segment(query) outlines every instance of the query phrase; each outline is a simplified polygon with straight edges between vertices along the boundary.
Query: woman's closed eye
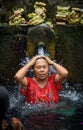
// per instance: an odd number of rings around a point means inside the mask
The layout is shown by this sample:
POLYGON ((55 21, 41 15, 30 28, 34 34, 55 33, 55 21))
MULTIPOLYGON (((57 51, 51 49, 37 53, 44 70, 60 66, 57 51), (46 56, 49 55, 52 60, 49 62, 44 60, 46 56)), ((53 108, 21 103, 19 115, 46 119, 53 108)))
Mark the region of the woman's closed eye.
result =
POLYGON ((35 68, 39 69, 43 68, 44 70, 46 68, 45 64, 44 66, 38 66, 35 68))

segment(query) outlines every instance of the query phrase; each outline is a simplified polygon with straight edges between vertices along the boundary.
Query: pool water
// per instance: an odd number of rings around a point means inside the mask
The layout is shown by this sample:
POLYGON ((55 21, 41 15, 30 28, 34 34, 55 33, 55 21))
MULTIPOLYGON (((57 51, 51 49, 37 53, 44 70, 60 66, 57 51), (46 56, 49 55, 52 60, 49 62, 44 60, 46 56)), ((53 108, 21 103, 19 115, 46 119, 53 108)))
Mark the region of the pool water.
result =
POLYGON ((21 95, 20 95, 19 91, 20 87, 18 86, 13 86, 11 90, 11 86, 8 87, 10 94, 10 105, 9 112, 8 114, 16 117, 20 119, 24 125, 26 129, 27 130, 83 130, 83 98, 82 83, 79 87, 78 89, 77 85, 74 89, 74 86, 69 86, 67 83, 66 85, 63 89, 59 95, 60 95, 60 102, 57 104, 53 103, 43 103, 33 104, 27 103, 24 101, 24 97, 21 95))

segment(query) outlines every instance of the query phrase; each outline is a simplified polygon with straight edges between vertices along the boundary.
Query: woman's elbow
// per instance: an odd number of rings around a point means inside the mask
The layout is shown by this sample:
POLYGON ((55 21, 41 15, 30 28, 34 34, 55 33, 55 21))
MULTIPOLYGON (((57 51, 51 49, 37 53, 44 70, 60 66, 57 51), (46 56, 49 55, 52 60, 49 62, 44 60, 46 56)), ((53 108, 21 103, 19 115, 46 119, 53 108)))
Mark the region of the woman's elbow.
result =
POLYGON ((14 78, 17 82, 18 81, 20 80, 20 76, 17 74, 15 74, 14 78))
POLYGON ((70 73, 66 70, 63 75, 66 79, 67 78, 69 74, 70 73))

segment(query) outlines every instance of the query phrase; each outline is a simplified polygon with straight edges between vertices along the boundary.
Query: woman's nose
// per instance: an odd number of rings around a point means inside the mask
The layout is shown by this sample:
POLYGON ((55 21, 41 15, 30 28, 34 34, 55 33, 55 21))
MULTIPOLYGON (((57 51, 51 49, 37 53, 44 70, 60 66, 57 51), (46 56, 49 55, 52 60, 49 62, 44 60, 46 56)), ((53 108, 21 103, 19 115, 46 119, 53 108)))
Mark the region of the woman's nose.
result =
POLYGON ((44 70, 43 66, 40 70, 40 71, 44 71, 44 70))

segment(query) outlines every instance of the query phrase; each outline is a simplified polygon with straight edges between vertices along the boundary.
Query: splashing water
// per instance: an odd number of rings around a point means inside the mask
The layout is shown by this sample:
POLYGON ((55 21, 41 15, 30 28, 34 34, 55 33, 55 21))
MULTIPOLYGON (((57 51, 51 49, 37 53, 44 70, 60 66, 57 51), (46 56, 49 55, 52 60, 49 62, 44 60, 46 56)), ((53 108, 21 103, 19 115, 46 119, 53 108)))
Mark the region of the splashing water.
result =
MULTIPOLYGON (((76 128, 75 124, 80 130, 82 130, 78 127, 83 126, 80 122, 83 122, 83 112, 82 107, 83 103, 81 99, 83 99, 83 94, 81 93, 77 94, 79 93, 73 87, 66 83, 63 87, 63 89, 59 95, 61 100, 60 102, 56 104, 52 102, 50 103, 41 103, 41 102, 37 104, 33 104, 27 103, 26 104, 25 99, 19 92, 20 86, 12 86, 14 87, 9 86, 8 88, 10 96, 10 103, 9 114, 16 117, 20 118, 23 122, 27 129, 31 128, 33 130, 39 130, 39 127, 41 130, 46 128, 47 129, 51 129, 56 130, 54 129, 61 130, 63 129, 68 130, 72 130, 70 126, 74 126, 72 127, 76 128), (81 111, 76 111, 79 109, 81 111), (71 123, 72 121, 73 123, 73 124, 71 123), (68 121, 68 125, 67 123, 68 121)), ((76 129, 74 130, 79 130, 77 129, 76 129)))
POLYGON ((69 86, 67 82, 66 81, 65 86, 63 84, 63 89, 60 94, 60 96, 66 98, 66 99, 70 99, 70 101, 79 102, 83 103, 83 93, 82 88, 83 87, 79 86, 80 91, 76 90, 76 87, 74 87, 70 85, 69 86))
MULTIPOLYGON (((65 116, 71 115, 75 114, 76 108, 75 110, 75 106, 72 106, 76 104, 72 104, 72 101, 77 104, 78 101, 79 103, 79 100, 82 95, 79 94, 79 96, 74 90, 72 91, 69 90, 63 91, 58 95, 60 95, 60 99, 63 101, 61 101, 57 104, 53 103, 54 102, 48 103, 41 103, 41 102, 37 104, 33 104, 27 103, 26 104, 25 99, 19 92, 20 87, 19 86, 17 91, 17 86, 12 93, 11 91, 10 94, 10 107, 11 111, 13 109, 15 109, 20 112, 22 117, 24 117, 26 115, 36 115, 41 113, 45 114, 49 112, 54 113, 61 114, 65 116), (68 101, 66 100, 69 99, 68 101), (65 102, 64 100, 65 98, 65 102), (70 99, 70 103, 69 101, 70 99), (20 106, 22 107, 19 107, 20 106)), ((81 103, 81 100, 80 101, 81 103)))

